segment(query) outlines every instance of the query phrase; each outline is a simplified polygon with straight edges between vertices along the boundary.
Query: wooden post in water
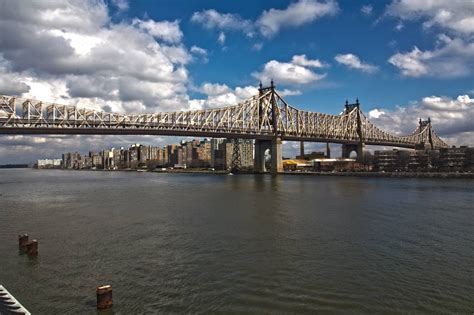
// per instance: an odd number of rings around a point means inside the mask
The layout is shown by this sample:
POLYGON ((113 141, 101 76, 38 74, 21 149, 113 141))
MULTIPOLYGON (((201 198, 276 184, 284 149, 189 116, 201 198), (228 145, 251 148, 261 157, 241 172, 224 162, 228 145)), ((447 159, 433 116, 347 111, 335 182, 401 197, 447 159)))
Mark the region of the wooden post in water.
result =
POLYGON ((113 306, 112 293, 112 289, 111 285, 101 285, 103 286, 99 286, 96 288, 97 300, 97 309, 105 309, 109 308, 113 306))
POLYGON ((35 240, 29 241, 26 244, 26 251, 29 256, 34 256, 38 255, 38 241, 34 239, 35 240))
POLYGON ((19 249, 24 251, 25 249, 26 251, 26 245, 28 242, 28 238, 29 240, 28 234, 22 234, 18 236, 19 242, 19 249))

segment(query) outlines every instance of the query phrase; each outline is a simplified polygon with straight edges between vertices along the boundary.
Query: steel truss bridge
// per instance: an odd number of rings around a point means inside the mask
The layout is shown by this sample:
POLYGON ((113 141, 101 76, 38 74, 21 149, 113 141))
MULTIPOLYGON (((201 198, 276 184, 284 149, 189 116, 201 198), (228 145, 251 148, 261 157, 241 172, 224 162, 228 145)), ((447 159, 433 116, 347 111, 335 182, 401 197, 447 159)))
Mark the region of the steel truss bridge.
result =
POLYGON ((346 103, 344 113, 335 115, 300 110, 288 104, 277 92, 272 82, 271 86, 264 88, 260 85, 259 94, 233 106, 209 109, 145 114, 119 114, 87 109, 69 105, 52 104, 40 101, 9 96, 0 96, 0 134, 88 134, 111 135, 162 135, 231 138, 250 138, 256 140, 256 158, 264 147, 277 150, 271 156, 281 156, 281 140, 338 143, 343 144, 343 156, 354 150, 361 154, 364 145, 378 145, 410 148, 427 147, 435 149, 449 146, 435 133, 430 120, 420 122, 412 134, 404 136, 395 135, 376 126, 361 112, 358 100, 354 105, 346 103))

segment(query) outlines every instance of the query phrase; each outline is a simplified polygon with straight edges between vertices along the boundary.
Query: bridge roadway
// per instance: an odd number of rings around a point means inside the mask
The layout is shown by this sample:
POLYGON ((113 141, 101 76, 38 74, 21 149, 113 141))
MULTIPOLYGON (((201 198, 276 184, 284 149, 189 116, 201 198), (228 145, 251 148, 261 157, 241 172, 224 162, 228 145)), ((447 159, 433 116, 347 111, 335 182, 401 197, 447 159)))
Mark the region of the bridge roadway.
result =
MULTIPOLYGON (((202 130, 203 131, 151 128, 147 129, 139 128, 108 128, 78 127, 71 127, 67 128, 59 127, 16 127, 0 128, 0 134, 11 135, 145 135, 168 136, 193 137, 218 138, 239 139, 245 139, 266 140, 270 141, 276 136, 271 132, 249 133, 243 133, 238 130, 228 130, 219 132, 202 130)), ((281 134, 278 136, 284 141, 331 143, 342 144, 358 144, 359 140, 354 140, 327 138, 308 136, 297 136, 281 134)), ((390 142, 372 141, 368 140, 363 142, 367 145, 394 146, 394 143, 390 142)), ((409 148, 413 149, 416 147, 412 144, 396 143, 397 147, 409 148)), ((0 126, 7 120, 0 118, 0 126)))

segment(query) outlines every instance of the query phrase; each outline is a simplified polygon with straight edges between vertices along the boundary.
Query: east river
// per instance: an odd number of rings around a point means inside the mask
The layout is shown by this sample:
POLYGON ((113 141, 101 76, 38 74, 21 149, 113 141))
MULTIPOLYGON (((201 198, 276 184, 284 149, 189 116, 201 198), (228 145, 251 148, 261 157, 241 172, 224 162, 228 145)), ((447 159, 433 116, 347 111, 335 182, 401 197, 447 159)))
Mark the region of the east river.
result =
POLYGON ((114 312, 120 314, 159 313, 303 313, 326 312, 374 313, 474 313, 474 180, 354 178, 343 177, 283 176, 278 177, 249 175, 233 176, 197 174, 164 174, 131 172, 43 171, 25 170, 0 170, 0 281, 32 314, 96 314, 95 287, 102 284, 110 284, 113 288, 114 312), (26 233, 39 240, 39 257, 31 258, 18 252, 18 233, 26 233))

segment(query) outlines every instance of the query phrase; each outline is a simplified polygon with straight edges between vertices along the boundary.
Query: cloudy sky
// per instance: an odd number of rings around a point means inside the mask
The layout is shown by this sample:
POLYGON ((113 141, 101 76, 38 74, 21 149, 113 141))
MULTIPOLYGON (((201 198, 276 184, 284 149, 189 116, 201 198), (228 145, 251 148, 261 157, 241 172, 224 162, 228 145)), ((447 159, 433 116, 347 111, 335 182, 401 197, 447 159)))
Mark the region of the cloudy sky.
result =
MULTIPOLYGON (((230 1, 150 0, 0 0, 0 94, 35 98, 40 100, 126 113, 139 113, 204 108, 234 104, 254 94, 259 81, 267 85, 272 77, 279 90, 292 105, 303 109, 336 114, 341 112, 345 100, 359 98, 364 112, 379 126, 399 134, 412 132, 419 117, 431 117, 436 130, 449 144, 474 144, 474 2, 470 0, 388 0, 384 1, 318 0, 230 1)), ((58 157, 65 151, 127 146, 134 142, 161 145, 178 140, 164 137, 72 136, 0 136, 0 163, 29 162, 40 157, 58 157)), ((292 154, 292 145, 287 144, 286 155, 292 154)))

